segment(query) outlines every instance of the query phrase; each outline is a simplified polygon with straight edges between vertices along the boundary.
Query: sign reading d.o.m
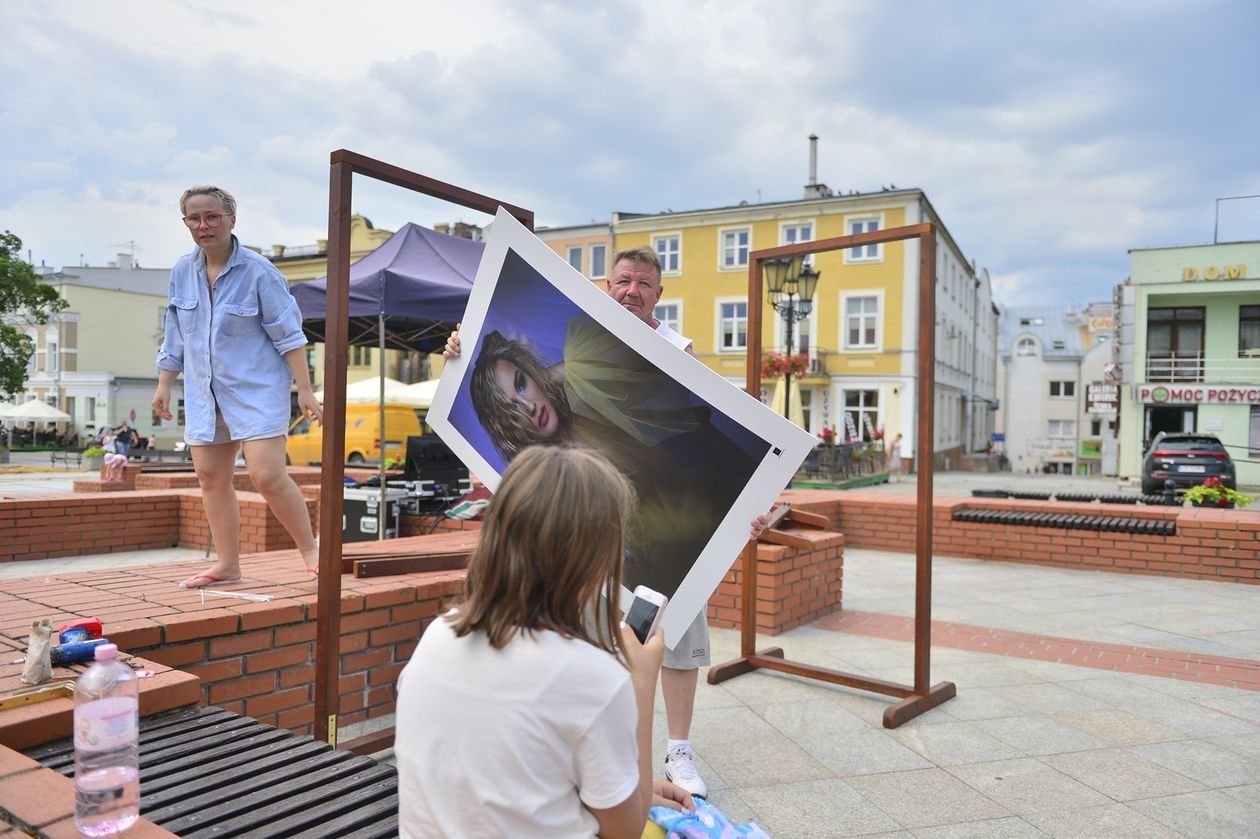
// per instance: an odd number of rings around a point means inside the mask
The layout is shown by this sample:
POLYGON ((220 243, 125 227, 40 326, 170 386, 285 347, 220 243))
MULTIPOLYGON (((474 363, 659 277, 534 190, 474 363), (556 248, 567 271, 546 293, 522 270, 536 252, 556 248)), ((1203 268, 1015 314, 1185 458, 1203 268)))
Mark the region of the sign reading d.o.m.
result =
POLYGON ((1184 282, 1247 279, 1247 268, 1245 264, 1227 265, 1209 265, 1200 267, 1188 266, 1183 268, 1182 278, 1184 282))

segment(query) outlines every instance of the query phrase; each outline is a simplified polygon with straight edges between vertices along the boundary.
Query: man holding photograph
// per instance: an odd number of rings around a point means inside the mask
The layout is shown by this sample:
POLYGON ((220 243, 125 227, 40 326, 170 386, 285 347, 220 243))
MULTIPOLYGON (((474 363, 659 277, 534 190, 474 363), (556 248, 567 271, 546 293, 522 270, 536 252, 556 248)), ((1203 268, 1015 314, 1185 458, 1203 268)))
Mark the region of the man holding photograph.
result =
MULTIPOLYGON (((662 693, 665 701, 669 736, 666 758, 666 778, 693 795, 706 796, 708 789, 696 769, 689 738, 700 667, 710 665, 708 626, 704 610, 698 614, 673 650, 666 650, 661 676, 662 693)), ((663 292, 659 259, 651 247, 636 247, 618 253, 605 290, 621 306, 684 352, 696 357, 692 342, 655 318, 655 307, 663 292)), ((461 354, 458 330, 449 337, 443 356, 452 358, 461 354)), ((763 516, 753 520, 750 527, 751 538, 757 539, 768 520, 763 516)))

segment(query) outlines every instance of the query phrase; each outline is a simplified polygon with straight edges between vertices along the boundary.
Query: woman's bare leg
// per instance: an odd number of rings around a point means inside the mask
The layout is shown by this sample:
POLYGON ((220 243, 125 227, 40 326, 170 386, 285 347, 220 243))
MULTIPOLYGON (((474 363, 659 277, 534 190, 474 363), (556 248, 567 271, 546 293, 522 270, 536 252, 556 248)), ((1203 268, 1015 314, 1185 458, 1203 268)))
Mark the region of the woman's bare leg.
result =
POLYGON ((194 466, 200 484, 203 502, 215 550, 215 563, 204 573, 222 579, 234 579, 241 576, 239 557, 239 506, 233 484, 238 443, 190 446, 194 466))
POLYGON ((258 491, 262 494, 272 511, 294 541, 302 555, 306 568, 315 570, 318 566, 318 556, 306 501, 297 485, 288 474, 285 462, 285 437, 278 436, 260 440, 248 441, 243 444, 246 461, 251 479, 258 491))

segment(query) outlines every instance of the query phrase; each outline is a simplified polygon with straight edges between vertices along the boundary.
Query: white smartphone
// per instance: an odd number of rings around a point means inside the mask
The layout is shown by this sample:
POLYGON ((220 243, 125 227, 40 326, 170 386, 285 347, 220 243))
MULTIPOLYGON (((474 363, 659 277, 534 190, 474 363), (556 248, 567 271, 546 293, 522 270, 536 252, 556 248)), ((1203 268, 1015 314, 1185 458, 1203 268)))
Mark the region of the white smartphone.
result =
POLYGON ((666 596, 640 584, 634 591, 632 603, 625 616, 625 623, 630 626, 641 643, 646 641, 658 627, 668 601, 666 596))

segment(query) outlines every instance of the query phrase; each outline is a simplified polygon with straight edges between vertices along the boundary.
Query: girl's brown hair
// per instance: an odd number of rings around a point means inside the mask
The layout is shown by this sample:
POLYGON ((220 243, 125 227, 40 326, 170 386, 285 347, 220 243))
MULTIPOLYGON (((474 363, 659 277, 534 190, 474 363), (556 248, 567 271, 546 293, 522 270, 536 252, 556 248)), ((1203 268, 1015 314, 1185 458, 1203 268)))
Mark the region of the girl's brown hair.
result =
POLYGON ((478 418, 505 461, 509 462, 525 447, 537 444, 559 444, 565 442, 572 426, 573 414, 562 386, 527 345, 506 338, 497 331, 492 331, 483 338, 481 351, 474 365, 470 386, 471 401, 478 418), (496 375, 496 365, 501 360, 508 361, 534 380, 552 402, 557 414, 559 433, 551 438, 543 437, 534 423, 518 411, 512 399, 501 390, 496 375))
POLYGON ((620 650, 618 631, 624 532, 634 499, 632 486, 602 455, 590 450, 551 446, 527 448, 509 466, 487 511, 479 543, 470 559, 464 588, 465 602, 451 618, 457 637, 482 630, 493 647, 500 650, 519 633, 550 629, 576 637, 618 656, 620 650))

